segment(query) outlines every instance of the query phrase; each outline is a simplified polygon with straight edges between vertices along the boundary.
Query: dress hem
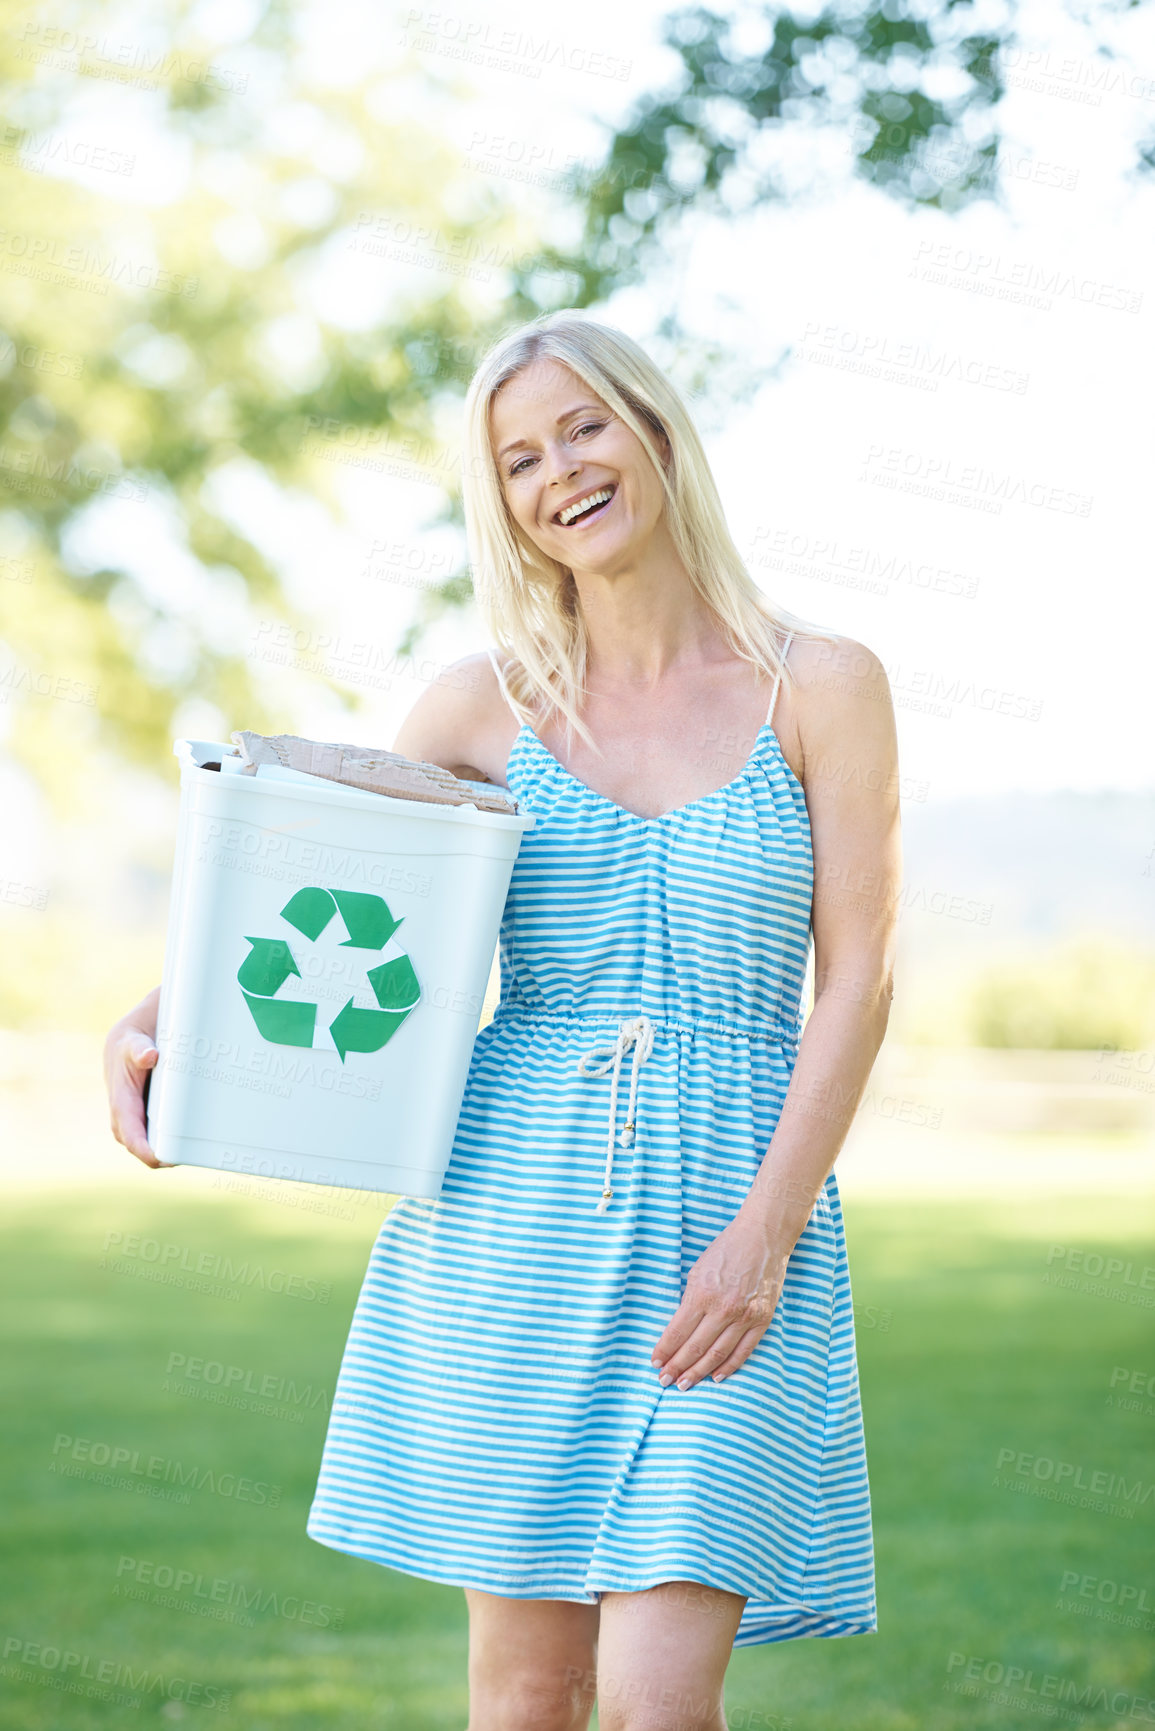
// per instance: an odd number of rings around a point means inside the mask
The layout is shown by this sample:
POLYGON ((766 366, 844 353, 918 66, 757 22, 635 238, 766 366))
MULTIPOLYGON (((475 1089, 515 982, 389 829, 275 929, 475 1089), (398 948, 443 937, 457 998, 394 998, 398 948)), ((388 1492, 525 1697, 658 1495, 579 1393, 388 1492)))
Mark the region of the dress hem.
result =
MULTIPOLYGON (((475 1579, 464 1581, 426 1565, 420 1568, 384 1558, 369 1547, 313 1532, 307 1524, 306 1536, 324 1547, 365 1560, 416 1579, 517 1599, 561 1601, 594 1606, 604 1591, 636 1592, 645 1590, 673 1579, 684 1579, 723 1591, 737 1590, 698 1580, 697 1575, 663 1573, 656 1579, 622 1580, 583 1592, 535 1584, 528 1588, 520 1584, 524 1577, 475 1579)), ((877 1615, 853 1616, 818 1609, 800 1602, 782 1605, 776 1618, 761 1612, 744 1630, 740 1625, 733 1642, 734 1648, 808 1638, 836 1638, 877 1633, 877 1615)))

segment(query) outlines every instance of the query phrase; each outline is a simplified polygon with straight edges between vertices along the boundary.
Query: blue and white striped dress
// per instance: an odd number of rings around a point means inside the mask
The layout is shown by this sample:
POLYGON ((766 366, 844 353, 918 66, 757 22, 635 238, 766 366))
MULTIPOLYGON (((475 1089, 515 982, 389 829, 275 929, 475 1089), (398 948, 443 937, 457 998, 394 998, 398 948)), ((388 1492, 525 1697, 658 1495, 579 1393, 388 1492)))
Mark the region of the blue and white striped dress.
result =
POLYGON ((651 820, 632 814, 572 777, 526 725, 509 756, 508 783, 537 823, 523 838, 502 920, 500 1003, 477 1037, 445 1186, 438 1200, 400 1199, 381 1226, 352 1321, 307 1531, 316 1541, 416 1576, 514 1597, 596 1602, 600 1594, 687 1579, 747 1596, 735 1645, 864 1633, 876 1628, 872 1534, 850 1288, 838 1188, 831 1174, 795 1247, 774 1319, 743 1367, 722 1383, 660 1389, 650 1353, 677 1307, 691 1266, 747 1196, 775 1127, 796 1057, 809 948, 813 867, 807 804, 767 717, 745 766, 725 787, 651 820), (599 1212, 610 1157, 612 1200, 599 1212))

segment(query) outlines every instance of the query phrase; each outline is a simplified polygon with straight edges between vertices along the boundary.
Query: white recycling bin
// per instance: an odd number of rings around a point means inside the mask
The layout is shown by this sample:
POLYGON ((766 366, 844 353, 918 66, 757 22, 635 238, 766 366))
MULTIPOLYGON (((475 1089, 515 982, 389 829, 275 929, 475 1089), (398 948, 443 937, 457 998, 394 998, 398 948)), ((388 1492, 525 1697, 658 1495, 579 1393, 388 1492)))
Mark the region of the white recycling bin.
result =
POLYGON ((532 817, 396 799, 270 765, 238 775, 241 759, 233 744, 183 739, 173 745, 181 770, 180 808, 156 1042, 159 1049, 147 1096, 148 1139, 159 1159, 255 1176, 436 1198, 448 1163, 514 861, 532 817))

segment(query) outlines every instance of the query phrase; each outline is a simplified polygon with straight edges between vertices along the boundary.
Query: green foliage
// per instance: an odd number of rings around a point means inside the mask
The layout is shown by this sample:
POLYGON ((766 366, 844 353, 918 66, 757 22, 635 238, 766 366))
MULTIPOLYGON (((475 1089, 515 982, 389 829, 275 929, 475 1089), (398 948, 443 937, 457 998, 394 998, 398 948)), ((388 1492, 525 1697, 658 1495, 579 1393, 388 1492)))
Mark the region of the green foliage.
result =
MULTIPOLYGON (((118 176, 107 175, 108 193, 36 170, 39 145, 82 130, 85 98, 111 88, 101 45, 80 51, 63 72, 46 23, 5 34, 0 49, 0 97, 6 122, 0 248, 0 663, 16 697, 9 747, 64 809, 74 789, 62 764, 99 741, 128 761, 154 766, 167 760, 173 710, 193 695, 271 729, 245 654, 244 632, 220 627, 250 607, 304 629, 312 623, 286 592, 274 560, 225 508, 217 482, 240 464, 259 470, 286 495, 321 501, 337 518, 341 443, 368 429, 382 443, 432 441, 446 393, 460 395, 480 353, 509 317, 487 280, 534 241, 523 219, 501 204, 490 184, 463 185, 459 163, 435 119, 444 92, 418 65, 408 75, 427 84, 430 119, 424 132, 408 107, 391 118, 368 65, 362 83, 336 90, 315 81, 283 10, 270 5, 244 45, 207 40, 180 0, 166 0, 141 29, 165 47, 164 66, 155 70, 158 136, 186 168, 165 204, 143 205, 117 196, 118 176), (313 290, 316 272, 352 247, 370 255, 380 283, 379 307, 368 328, 345 329, 313 290), (164 513, 187 581, 156 580, 132 551, 147 514, 164 513), (95 515, 118 512, 117 556, 94 559, 83 543, 95 515), (445 258, 497 258, 496 270, 446 271, 445 258), (230 55, 256 57, 257 81, 230 71, 230 55), (393 239, 421 230, 436 238, 415 250, 393 239), (50 699, 64 678, 72 700, 50 699)), ((100 45, 111 25, 87 2, 51 19, 100 45)), ((455 520, 454 473, 445 468, 443 518, 455 520)), ((458 572, 444 599, 459 604, 469 587, 458 572)), ((359 696, 326 682, 352 708, 359 696)))
MULTIPOLYGON (((611 139, 599 168, 570 174, 571 190, 586 203, 586 224, 579 246, 544 254, 551 269, 569 274, 576 304, 597 299, 611 286, 642 279, 687 211, 727 214, 792 196, 794 187, 784 142, 793 131, 815 172, 823 146, 850 155, 856 176, 904 204, 957 212, 980 198, 1000 201, 998 103, 1004 93, 997 60, 1002 49, 1014 46, 1017 12, 1014 0, 978 20, 978 9, 949 0, 884 0, 874 8, 831 0, 812 7, 771 2, 760 7, 722 12, 697 4, 676 9, 665 21, 662 38, 682 62, 672 89, 644 94, 611 139)), ((1136 154, 1139 171, 1151 167, 1154 149, 1136 154)))
POLYGON ((1155 957, 1108 939, 1083 938, 1046 953, 993 965, 982 973, 971 988, 970 1027, 975 1044, 1003 1048, 1140 1050, 1155 1039, 1155 957))
POLYGON ((787 196, 781 163, 775 160, 774 140, 791 124, 837 131, 854 157, 857 175, 903 201, 955 210, 981 196, 994 196, 990 162, 997 143, 992 109, 1002 93, 994 58, 1003 40, 988 32, 970 36, 959 22, 970 11, 947 4, 916 6, 888 3, 869 12, 830 4, 815 14, 801 7, 765 6, 761 16, 761 46, 749 48, 752 23, 698 5, 677 10, 667 20, 662 36, 683 62, 676 90, 646 94, 611 140, 603 166, 573 185, 587 197, 587 225, 580 248, 550 261, 573 272, 581 295, 596 295, 604 283, 640 278, 675 222, 688 210, 726 212, 787 196), (920 87, 945 66, 960 74, 958 96, 933 98, 920 87))

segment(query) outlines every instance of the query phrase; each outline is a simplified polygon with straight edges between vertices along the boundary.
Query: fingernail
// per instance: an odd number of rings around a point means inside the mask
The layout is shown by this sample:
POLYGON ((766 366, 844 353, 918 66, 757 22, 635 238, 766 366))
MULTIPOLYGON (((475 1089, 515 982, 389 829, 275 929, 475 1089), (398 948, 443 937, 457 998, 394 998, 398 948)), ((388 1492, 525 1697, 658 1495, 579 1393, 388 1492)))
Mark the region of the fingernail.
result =
POLYGON ((692 1378, 688 1375, 684 1375, 677 1383, 678 1388, 684 1390, 689 1389, 692 1385, 692 1378))
POLYGON ((672 1383, 673 1379, 669 1373, 663 1372, 659 1378, 659 1383, 661 1387, 665 1387, 672 1383))
POLYGON ((713 1379, 715 1383, 719 1383, 724 1380, 726 1373, 714 1373, 713 1379))

